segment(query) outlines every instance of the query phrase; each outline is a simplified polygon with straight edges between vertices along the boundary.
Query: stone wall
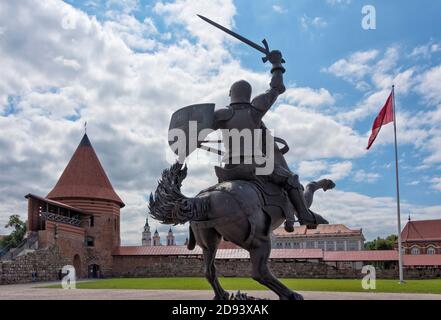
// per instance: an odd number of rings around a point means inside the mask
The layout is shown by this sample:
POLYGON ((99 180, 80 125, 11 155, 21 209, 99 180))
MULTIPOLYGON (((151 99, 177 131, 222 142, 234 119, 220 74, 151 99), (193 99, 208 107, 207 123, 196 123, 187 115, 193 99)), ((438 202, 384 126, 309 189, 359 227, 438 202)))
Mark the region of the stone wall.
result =
MULTIPOLYGON (((203 261, 201 257, 175 256, 115 256, 112 273, 105 276, 122 277, 204 277, 203 261)), ((26 283, 32 281, 32 272, 37 272, 37 281, 47 281, 58 280, 58 272, 65 265, 72 264, 71 259, 62 256, 59 249, 55 246, 45 249, 41 249, 16 258, 12 261, 0 261, 0 284, 26 283)), ((332 266, 318 262, 295 261, 279 259, 270 261, 269 266, 273 273, 280 278, 361 278, 365 275, 359 270, 347 269, 337 269, 332 266)), ((251 273, 251 265, 248 259, 237 259, 233 260, 215 260, 219 276, 230 277, 249 277, 251 273)), ((435 269, 405 269, 405 279, 420 279, 441 278, 441 268, 435 269)), ((397 269, 377 269, 377 278, 394 279, 398 277, 397 269)))
MULTIPOLYGON (((185 277, 204 276, 203 262, 201 257, 163 256, 115 256, 114 260, 112 277, 185 277)), ((268 265, 275 276, 282 278, 360 278, 366 276, 360 270, 346 269, 336 269, 335 267, 319 262, 301 262, 281 259, 279 260, 271 260, 268 265)), ((248 259, 236 260, 216 260, 217 271, 219 276, 232 277, 249 277, 251 274, 251 265, 248 259)), ((441 269, 408 269, 404 271, 406 279, 441 278, 441 269)), ((376 271, 377 278, 394 279, 398 278, 398 270, 394 269, 381 269, 377 268, 376 271)))
POLYGON ((57 280, 59 271, 63 266, 69 264, 67 259, 61 256, 59 249, 56 247, 51 247, 46 249, 43 249, 28 253, 25 255, 17 257, 11 261, 0 261, 0 284, 4 284, 27 283, 32 281, 32 273, 37 272, 37 281, 48 281, 57 280))

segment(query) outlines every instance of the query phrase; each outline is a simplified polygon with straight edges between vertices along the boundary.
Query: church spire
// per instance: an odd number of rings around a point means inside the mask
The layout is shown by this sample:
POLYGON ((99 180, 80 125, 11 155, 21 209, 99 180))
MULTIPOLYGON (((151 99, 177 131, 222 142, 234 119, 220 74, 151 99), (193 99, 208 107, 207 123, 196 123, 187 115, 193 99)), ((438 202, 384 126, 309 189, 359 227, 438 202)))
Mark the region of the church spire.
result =
POLYGON ((148 222, 148 216, 146 219, 145 227, 144 225, 144 230, 142 234, 142 245, 145 246, 151 246, 152 244, 152 240, 149 223, 148 222))

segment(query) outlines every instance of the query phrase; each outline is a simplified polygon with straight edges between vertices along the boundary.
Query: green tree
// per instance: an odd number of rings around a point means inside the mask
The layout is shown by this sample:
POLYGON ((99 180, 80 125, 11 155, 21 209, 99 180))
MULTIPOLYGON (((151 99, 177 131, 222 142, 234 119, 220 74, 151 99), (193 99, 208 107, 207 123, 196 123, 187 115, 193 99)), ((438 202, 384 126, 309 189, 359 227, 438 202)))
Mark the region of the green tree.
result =
POLYGON ((3 248, 9 246, 13 248, 17 247, 23 240, 25 236, 27 230, 26 223, 20 219, 19 215, 11 215, 8 222, 5 226, 5 228, 13 228, 13 230, 10 234, 6 236, 1 240, 0 241, 0 248, 3 248))
POLYGON ((396 242, 398 237, 396 235, 392 234, 385 238, 382 238, 378 237, 378 238, 371 241, 365 243, 365 249, 370 250, 390 250, 394 248, 396 242))

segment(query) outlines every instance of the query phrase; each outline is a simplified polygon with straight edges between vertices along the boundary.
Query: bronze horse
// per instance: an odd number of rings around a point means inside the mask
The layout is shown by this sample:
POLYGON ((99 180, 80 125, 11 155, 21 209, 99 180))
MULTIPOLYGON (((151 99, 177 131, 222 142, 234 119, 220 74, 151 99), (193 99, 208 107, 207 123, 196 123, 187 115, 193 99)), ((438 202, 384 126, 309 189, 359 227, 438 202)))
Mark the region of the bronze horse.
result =
MULTIPOLYGON (((216 274, 215 259, 217 248, 222 238, 243 248, 249 252, 252 266, 252 278, 273 291, 283 300, 299 300, 304 299, 301 295, 291 290, 279 281, 270 271, 267 264, 271 249, 270 233, 282 224, 285 218, 281 206, 265 204, 260 192, 255 182, 239 180, 223 182, 202 191, 195 198, 188 198, 181 193, 181 185, 187 174, 187 167, 182 167, 182 164, 176 163, 163 172, 154 196, 150 196, 149 207, 151 216, 165 224, 183 224, 190 221, 190 237, 188 247, 191 251, 197 243, 202 249, 205 266, 205 276, 213 288, 215 295, 214 299, 229 299, 229 293, 222 288, 216 274)), ((332 188, 336 185, 330 180, 324 179, 307 185, 305 189, 305 197, 308 207, 312 204, 314 192, 319 189, 327 190, 332 188)), ((279 188, 280 193, 285 199, 286 205, 291 205, 283 190, 279 188)), ((293 206, 287 209, 294 210, 293 206)), ((273 184, 273 189, 278 187, 273 184)))

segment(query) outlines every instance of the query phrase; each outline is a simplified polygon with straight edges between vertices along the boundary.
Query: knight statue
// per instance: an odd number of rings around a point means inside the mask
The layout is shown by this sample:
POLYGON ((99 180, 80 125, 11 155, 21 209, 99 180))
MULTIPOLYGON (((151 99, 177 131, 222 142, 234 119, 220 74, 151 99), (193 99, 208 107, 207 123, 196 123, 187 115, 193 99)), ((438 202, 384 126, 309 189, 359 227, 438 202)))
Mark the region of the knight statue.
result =
POLYGON ((252 87, 247 81, 241 80, 234 83, 230 90, 230 103, 227 107, 216 110, 214 104, 200 104, 188 106, 177 111, 172 116, 169 129, 169 143, 179 160, 168 169, 164 170, 155 193, 150 196, 149 207, 150 215, 164 224, 183 224, 189 222, 189 241, 187 246, 191 251, 197 245, 202 248, 204 258, 206 278, 214 289, 216 299, 229 299, 229 294, 221 286, 217 277, 214 261, 221 238, 231 242, 249 251, 252 268, 252 277, 275 292, 282 299, 302 300, 301 295, 289 289, 272 275, 267 265, 267 261, 271 250, 271 232, 283 223, 287 232, 294 232, 295 215, 299 223, 311 228, 328 223, 322 216, 311 211, 314 193, 320 189, 326 191, 335 187, 333 180, 325 179, 307 184, 305 188, 300 182, 298 176, 291 171, 284 156, 290 149, 284 140, 273 136, 262 120, 281 94, 285 92, 283 77, 285 72, 284 61, 281 52, 276 50, 270 51, 267 42, 263 41, 263 47, 200 15, 202 19, 265 54, 263 61, 271 63, 271 79, 268 91, 251 99, 252 87), (219 183, 201 191, 196 197, 186 197, 181 191, 181 185, 187 174, 187 167, 183 165, 186 158, 197 148, 223 155, 223 166, 214 167, 219 183), (224 152, 207 147, 205 138, 215 130, 221 130, 224 152), (271 169, 262 174, 263 167, 267 167, 269 159, 273 159, 271 169), (252 132, 250 141, 241 135, 242 132, 252 132))

